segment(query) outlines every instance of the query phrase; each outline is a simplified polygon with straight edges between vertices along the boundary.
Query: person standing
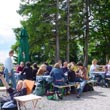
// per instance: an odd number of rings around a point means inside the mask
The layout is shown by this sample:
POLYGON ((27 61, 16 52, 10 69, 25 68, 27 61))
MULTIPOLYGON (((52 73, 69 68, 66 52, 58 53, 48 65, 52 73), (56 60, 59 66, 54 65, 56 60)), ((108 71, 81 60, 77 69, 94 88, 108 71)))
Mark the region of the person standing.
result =
POLYGON ((9 56, 10 57, 6 58, 4 65, 4 72, 7 83, 9 83, 9 78, 11 81, 14 89, 15 87, 16 89, 16 82, 13 69, 13 65, 11 57, 13 57, 14 51, 12 50, 10 51, 9 52, 9 56))
POLYGON ((23 79, 22 78, 21 72, 23 71, 23 70, 25 66, 24 62, 20 62, 20 64, 17 68, 16 70, 17 74, 16 73, 17 80, 23 79))

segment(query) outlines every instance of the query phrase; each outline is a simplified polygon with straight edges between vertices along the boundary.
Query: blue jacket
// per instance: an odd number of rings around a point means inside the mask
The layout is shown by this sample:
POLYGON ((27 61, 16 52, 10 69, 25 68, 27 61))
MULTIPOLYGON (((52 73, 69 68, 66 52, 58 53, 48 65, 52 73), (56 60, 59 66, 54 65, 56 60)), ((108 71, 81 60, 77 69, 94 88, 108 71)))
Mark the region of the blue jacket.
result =
POLYGON ((51 72, 50 71, 50 75, 51 75, 53 79, 53 83, 57 85, 61 85, 65 84, 65 77, 63 73, 62 69, 58 68, 53 68, 51 72))

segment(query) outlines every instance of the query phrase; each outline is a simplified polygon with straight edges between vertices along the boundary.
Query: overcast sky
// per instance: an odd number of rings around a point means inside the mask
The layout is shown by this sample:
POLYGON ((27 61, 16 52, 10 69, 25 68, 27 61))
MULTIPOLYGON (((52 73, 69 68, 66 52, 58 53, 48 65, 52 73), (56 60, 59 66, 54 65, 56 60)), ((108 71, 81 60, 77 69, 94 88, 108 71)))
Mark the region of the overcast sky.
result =
POLYGON ((3 63, 6 58, 8 54, 9 49, 10 51, 11 44, 12 46, 15 42, 15 36, 12 30, 12 28, 20 27, 20 17, 16 12, 17 9, 18 11, 19 7, 20 0, 1 0, 0 5, 0 64, 1 62, 3 63))

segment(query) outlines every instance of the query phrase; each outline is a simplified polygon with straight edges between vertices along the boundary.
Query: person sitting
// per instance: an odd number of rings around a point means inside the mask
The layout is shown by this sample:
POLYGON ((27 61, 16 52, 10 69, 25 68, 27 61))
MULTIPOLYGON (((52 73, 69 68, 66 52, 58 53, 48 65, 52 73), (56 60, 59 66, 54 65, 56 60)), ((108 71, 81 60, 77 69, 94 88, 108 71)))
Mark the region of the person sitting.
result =
POLYGON ((21 73, 23 71, 24 67, 24 62, 20 62, 20 64, 17 68, 16 71, 17 73, 21 73))
POLYGON ((78 62, 77 65, 78 66, 78 70, 76 72, 76 76, 75 81, 80 83, 79 87, 77 89, 77 98, 81 98, 80 97, 87 82, 88 78, 87 74, 87 70, 86 67, 83 66, 82 62, 78 62))
POLYGON ((16 72, 17 74, 16 73, 17 79, 18 80, 22 79, 21 71, 22 72, 24 68, 24 62, 20 62, 20 65, 17 66, 16 72))
POLYGON ((108 64, 103 67, 104 68, 105 76, 104 75, 105 86, 108 87, 108 83, 109 83, 107 79, 108 78, 110 78, 110 59, 108 63, 108 64))
POLYGON ((70 82, 74 82, 76 77, 75 72, 76 71, 73 71, 74 66, 73 63, 70 63, 67 65, 68 69, 68 81, 70 82))
POLYGON ((94 72, 98 70, 99 66, 98 64, 97 66, 97 60, 95 59, 92 60, 92 65, 90 67, 90 71, 89 72, 90 78, 95 79, 95 75, 94 72))
MULTIPOLYGON (((68 81, 69 83, 74 82, 75 82, 76 74, 75 76, 75 71, 73 71, 74 65, 73 63, 70 63, 67 65, 68 69, 68 81)), ((73 87, 71 87, 71 91, 69 92, 74 93, 75 92, 75 88, 73 87)))
POLYGON ((36 74, 39 68, 37 65, 37 63, 34 63, 33 66, 33 71, 32 69, 33 77, 34 82, 36 79, 36 74))
POLYGON ((40 66, 36 74, 38 76, 44 75, 47 70, 47 66, 44 64, 40 65, 40 66))
MULTIPOLYGON (((64 85, 65 85, 65 76, 61 68, 59 67, 61 66, 60 63, 55 63, 51 72, 50 71, 50 76, 51 76, 53 80, 53 84, 56 85, 61 85, 59 86, 64 85)), ((54 87, 54 92, 56 92, 59 98, 62 99, 62 90, 57 88, 58 87, 54 87)))
POLYGON ((0 78, 3 84, 6 88, 7 92, 9 93, 9 97, 8 95, 6 99, 5 97, 5 101, 1 96, 2 100, 3 103, 4 101, 4 103, 2 107, 3 108, 12 108, 16 107, 16 100, 15 102, 14 97, 18 96, 22 96, 27 94, 27 91, 25 82, 21 80, 19 80, 17 84, 16 89, 11 88, 6 81, 3 74, 0 74, 0 78))
POLYGON ((66 60, 63 64, 63 67, 60 69, 62 69, 64 74, 68 71, 68 66, 67 68, 68 62, 66 60))
POLYGON ((46 66, 46 70, 45 75, 50 75, 51 69, 52 71, 52 66, 50 65, 46 62, 44 63, 46 66))
POLYGON ((28 62, 30 61, 26 62, 26 65, 21 73, 22 78, 21 79, 21 80, 24 79, 32 80, 33 79, 32 68, 30 62, 28 62))
POLYGON ((53 79, 53 83, 56 85, 61 85, 65 84, 65 77, 61 68, 60 69, 60 64, 58 63, 56 63, 53 68, 51 72, 50 73, 50 74, 53 79))

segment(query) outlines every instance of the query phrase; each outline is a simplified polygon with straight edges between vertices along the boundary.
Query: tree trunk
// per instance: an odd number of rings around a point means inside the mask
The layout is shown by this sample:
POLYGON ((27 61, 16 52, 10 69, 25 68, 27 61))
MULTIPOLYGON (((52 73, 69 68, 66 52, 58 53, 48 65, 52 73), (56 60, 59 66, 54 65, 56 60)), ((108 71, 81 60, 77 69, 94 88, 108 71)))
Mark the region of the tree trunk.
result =
POLYGON ((59 49, 60 51, 59 46, 59 33, 58 24, 58 20, 59 8, 59 0, 56 0, 56 6, 57 12, 55 16, 56 26, 56 43, 55 56, 55 61, 56 63, 59 59, 59 49))
POLYGON ((88 45, 89 31, 89 0, 85 0, 85 6, 86 18, 85 17, 86 21, 85 19, 86 23, 86 27, 85 34, 85 38, 84 51, 84 66, 86 66, 87 68, 88 64, 88 45))
POLYGON ((70 13, 70 0, 67 0, 67 46, 66 51, 67 49, 66 53, 67 51, 66 56, 66 58, 69 63, 70 57, 69 59, 70 47, 70 43, 69 45, 70 37, 70 21, 69 17, 70 13))

